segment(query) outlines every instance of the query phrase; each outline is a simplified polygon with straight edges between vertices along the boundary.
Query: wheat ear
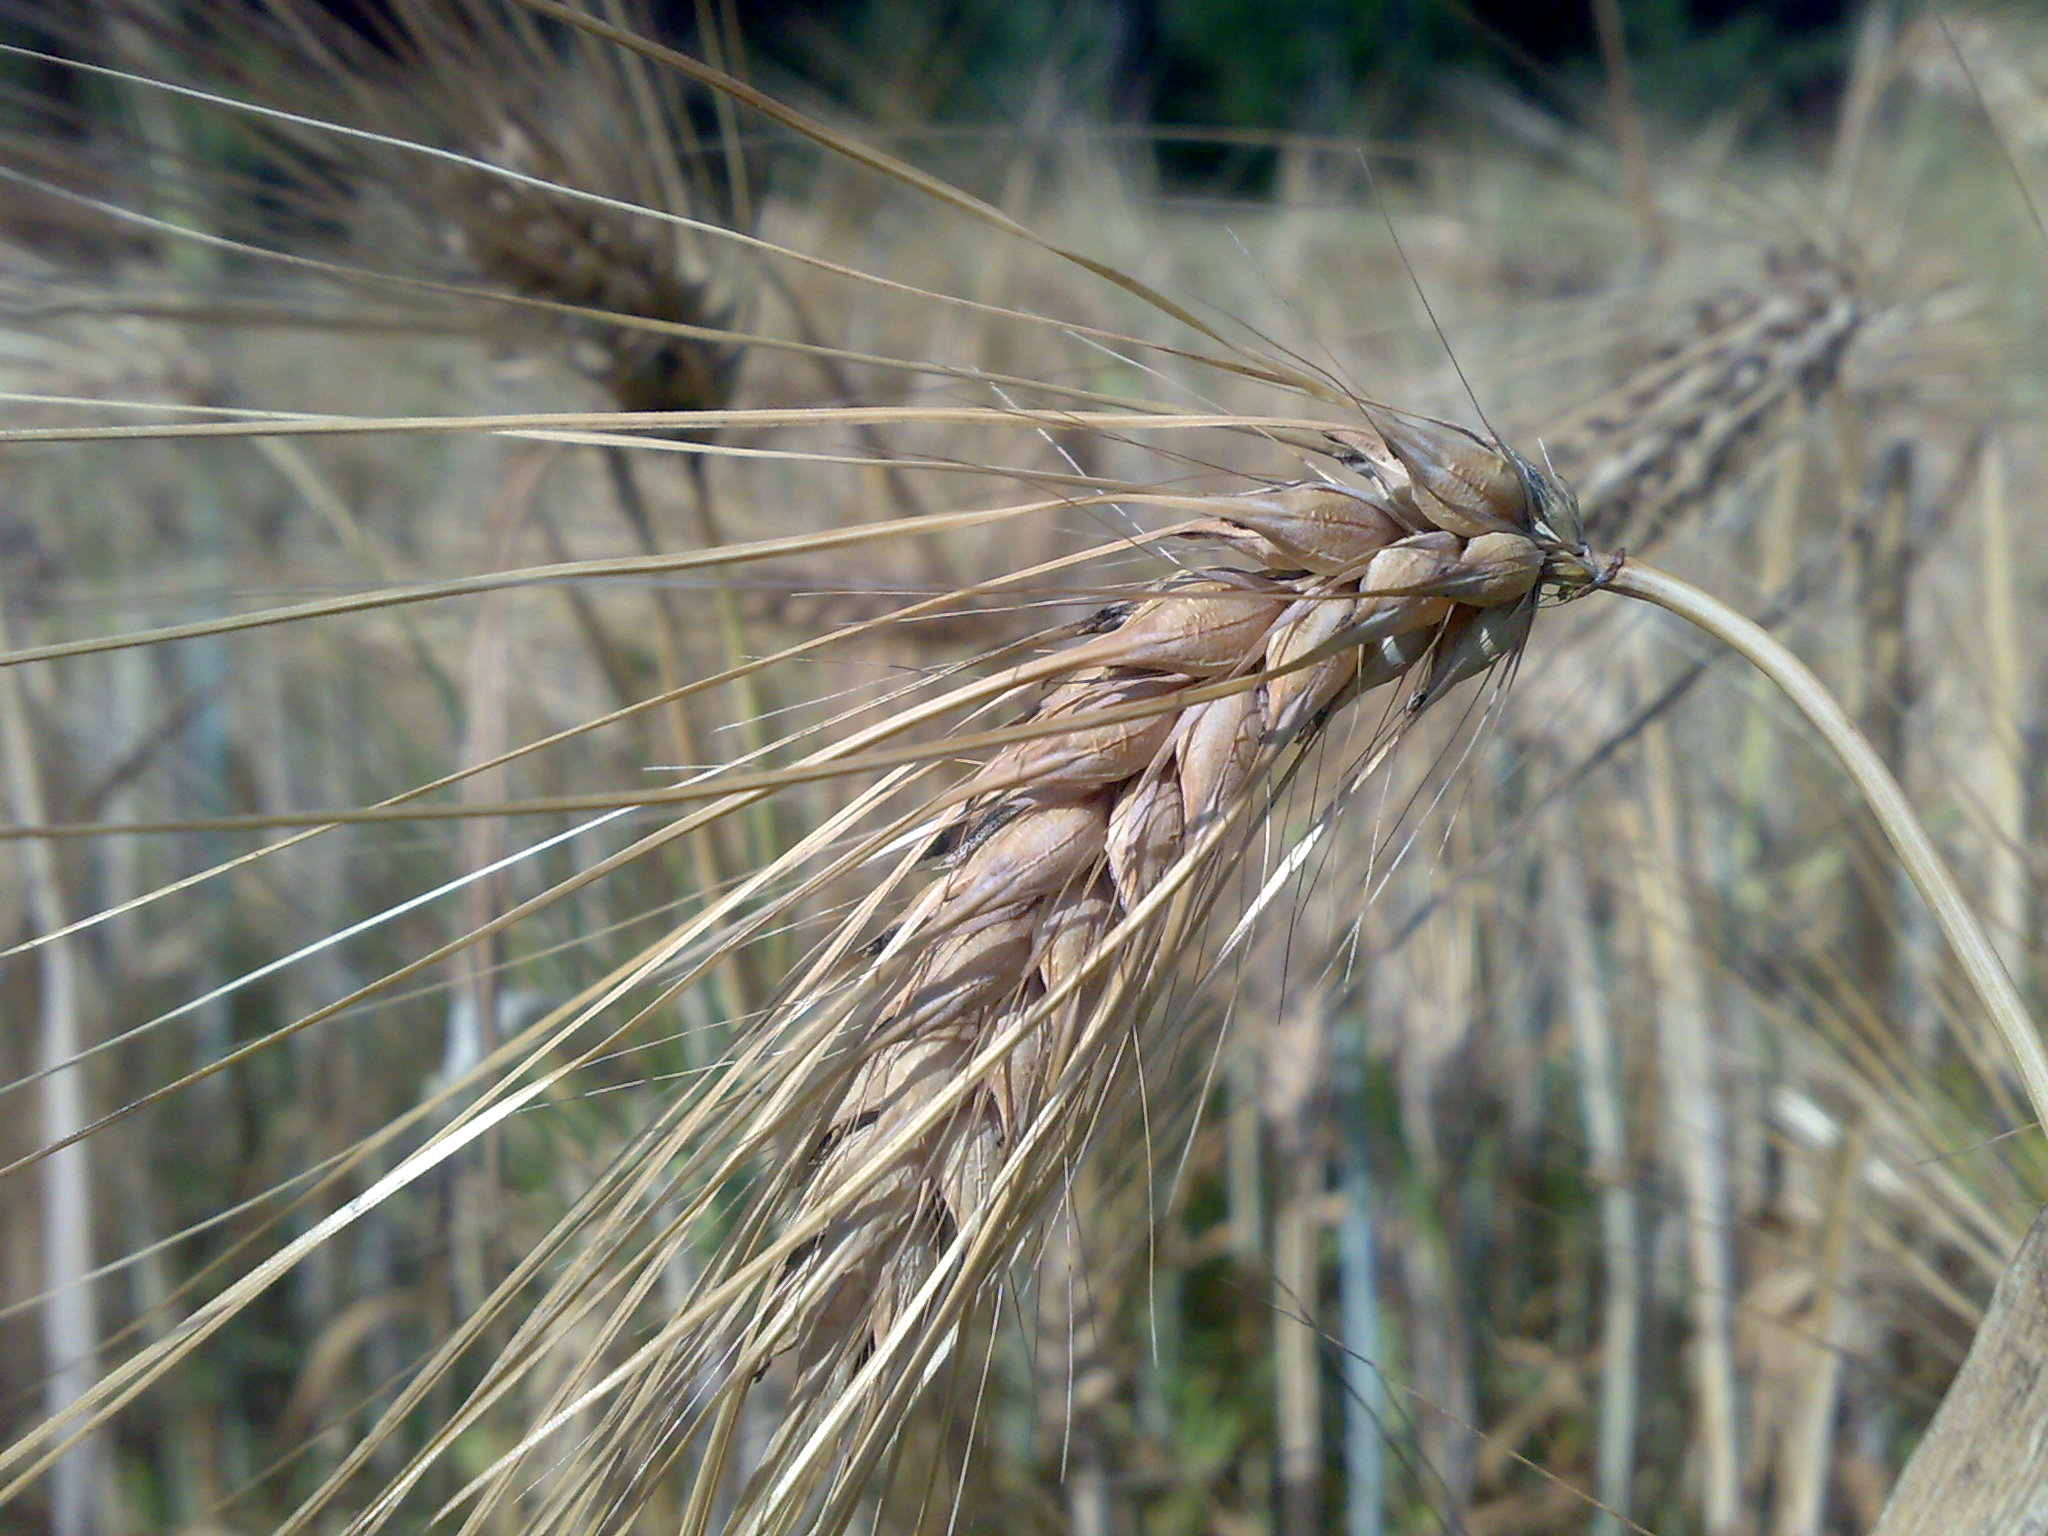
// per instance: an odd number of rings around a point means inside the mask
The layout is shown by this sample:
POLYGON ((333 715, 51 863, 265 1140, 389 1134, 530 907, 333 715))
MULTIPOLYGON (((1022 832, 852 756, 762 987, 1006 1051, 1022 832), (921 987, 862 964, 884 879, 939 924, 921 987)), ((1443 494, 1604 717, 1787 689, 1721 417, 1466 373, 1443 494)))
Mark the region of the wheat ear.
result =
POLYGON ((1772 423, 1828 388, 1865 320, 1845 273, 1811 252, 1773 253, 1763 286, 1729 291, 1699 306, 1696 333, 1631 367, 1613 388, 1572 416, 1548 426, 1542 441, 1548 460, 1578 495, 1586 535, 1599 545, 1643 548, 1666 534, 1677 520, 1705 506, 1775 440, 1772 423))
MULTIPOLYGON (((834 934, 767 1028, 779 1065, 749 1091, 787 1132, 779 1172, 701 1282, 730 1301, 680 1353, 692 1363, 673 1380, 712 1370, 722 1383, 689 1419, 704 1434, 685 1530, 708 1528, 739 1406, 756 1378, 773 1370, 791 1405, 736 1515, 742 1529, 785 1530, 844 1518, 903 1408, 927 1383, 976 1302, 1024 1244, 1146 1044, 1136 1032, 1228 865, 1227 850, 1335 709, 1372 690, 1406 682, 1397 723, 1521 646, 1545 586, 1578 587, 1589 577, 1568 495, 1528 463, 1459 431, 1372 413, 1372 430, 1335 433, 1328 447, 1369 483, 1305 482, 1212 499, 1205 536, 1255 563, 1187 572, 1101 614, 1076 641, 998 680, 1004 694, 1044 690, 1023 727, 949 795, 916 840, 941 868, 915 895, 895 895, 920 858, 915 848, 834 934)), ((597 1458, 619 1476, 680 1454, 686 1433, 671 1402, 614 1420, 597 1458)), ((603 1507, 596 1466, 558 1489, 549 1513, 565 1522, 603 1507)))

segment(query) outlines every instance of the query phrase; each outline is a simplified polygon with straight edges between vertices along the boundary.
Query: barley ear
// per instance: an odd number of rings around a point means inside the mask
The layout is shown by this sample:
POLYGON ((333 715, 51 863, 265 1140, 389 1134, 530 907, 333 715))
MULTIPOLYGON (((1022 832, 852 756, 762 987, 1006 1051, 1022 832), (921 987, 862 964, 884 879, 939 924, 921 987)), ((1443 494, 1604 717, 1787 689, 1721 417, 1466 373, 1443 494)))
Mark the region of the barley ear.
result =
POLYGON ((1699 588, 1648 566, 1626 562, 1601 583, 1612 590, 1666 609, 1725 643, 1765 674, 1808 719, 1851 777, 1930 909, 1964 974, 2010 1054, 2038 1122, 2048 1127, 2048 1055, 2013 981, 1895 779, 1861 732, 1812 671, 1767 631, 1699 588))

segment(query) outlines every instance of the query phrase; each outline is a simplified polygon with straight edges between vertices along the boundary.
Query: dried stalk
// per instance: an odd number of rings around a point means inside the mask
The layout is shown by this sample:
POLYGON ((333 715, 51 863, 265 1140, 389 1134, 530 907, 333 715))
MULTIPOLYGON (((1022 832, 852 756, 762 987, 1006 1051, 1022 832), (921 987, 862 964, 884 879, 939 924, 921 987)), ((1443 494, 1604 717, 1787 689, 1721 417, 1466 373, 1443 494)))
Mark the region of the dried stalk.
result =
POLYGON ((1983 793, 1989 837, 1985 854, 1990 928, 2016 964, 2024 964, 2029 928, 2026 749, 2022 728, 2027 693, 2022 658, 2028 653, 2017 611, 2017 569, 2010 555, 2013 524, 2009 503, 2007 455, 2001 443, 1987 443, 1981 468, 1980 609, 1984 630, 1984 681, 1991 750, 1988 754, 1990 780, 1983 793))
POLYGON ((1559 859, 1550 865, 1558 927, 1565 946, 1565 985, 1578 1063, 1581 1104, 1588 1145, 1588 1174, 1597 1189, 1600 1206, 1602 1309, 1600 1344, 1600 1391, 1595 1493, 1602 1507, 1591 1523, 1592 1536, 1618 1536, 1633 1504, 1642 1316, 1640 1230, 1635 1197, 1629 1183, 1626 1098, 1601 961, 1595 949, 1585 873, 1575 860, 1559 859))
POLYGON ((1661 260, 1668 246, 1668 233, 1652 191, 1642 112, 1637 101, 1624 20, 1619 0, 1591 0, 1596 32, 1606 76, 1608 111, 1620 156, 1624 198, 1637 224, 1646 256, 1653 263, 1661 260))
POLYGON ((1868 1155, 1868 1132, 1860 1112, 1844 1130, 1836 1155, 1818 1250, 1813 1263, 1814 1302, 1807 1320, 1808 1337, 1798 1344, 1809 1360, 1802 1392, 1778 1455, 1776 1536, 1821 1536, 1833 1449, 1834 1427, 1840 1403, 1848 1288, 1854 1256, 1852 1221, 1868 1155))
POLYGON ((1728 1132, 1720 1044, 1715 1035, 1711 1001, 1698 966, 1699 942, 1682 874, 1692 865, 1676 815, 1677 795, 1666 726, 1658 721, 1645 732, 1646 773, 1634 837, 1646 966, 1656 994, 1655 1027, 1669 1150, 1683 1189, 1692 1333, 1689 1352, 1696 1402, 1693 1424, 1700 1443, 1703 1482, 1702 1517, 1708 1536, 1733 1536, 1741 1524, 1740 1409, 1734 1343, 1734 1300, 1737 1282, 1728 1176, 1728 1132))
MULTIPOLYGON (((98 1340, 92 1284, 92 1181, 90 1148, 79 1142, 49 1156, 42 1169, 42 1281, 48 1297, 41 1316, 46 1373, 43 1406, 51 1417, 68 1411, 94 1383, 98 1340)), ((46 1146, 76 1135, 88 1122, 84 1068, 73 1061, 83 1047, 79 974, 75 942, 57 938, 39 948, 39 1067, 43 1074, 39 1132, 46 1146)), ((4 758, 6 792, 18 822, 35 827, 49 820, 25 694, 17 672, 0 672, 0 758, 4 758)), ((90 1536, 100 1529, 101 1441, 85 1437, 58 1460, 52 1472, 50 1526, 53 1536, 90 1536)), ((41 935, 56 934, 66 926, 67 910, 54 846, 36 839, 22 848, 30 913, 41 935)), ((6 644, 7 624, 0 609, 0 645, 6 644)))
POLYGON ((1809 669, 1769 633, 1718 600, 1679 579, 1637 562, 1620 566, 1606 583, 1609 589, 1665 608, 1725 643, 1772 680, 1809 721, 1852 779, 1928 906, 1999 1041, 2004 1045, 2038 1123, 2048 1124, 2048 1056, 2017 989, 1952 876, 1892 775, 1840 706, 1809 669))
POLYGON ((1340 1176, 1342 1207, 1338 1236, 1341 1377, 1344 1387, 1345 1536, 1382 1536, 1385 1530, 1384 1443, 1387 1434, 1386 1391, 1381 1369, 1379 1273, 1365 1069, 1364 1012, 1355 999, 1343 1022, 1344 1045, 1338 1064, 1338 1083, 1343 1107, 1340 1176))
MULTIPOLYGON (((1859 510, 1853 547, 1852 573, 1856 590, 1855 611, 1860 632, 1853 652, 1860 660, 1854 705, 1858 725, 1874 752, 1896 777, 1904 772, 1907 717, 1915 681, 1906 630, 1914 565, 1909 556, 1914 490, 1914 460, 1909 445, 1893 444, 1881 458, 1859 510)), ((1843 941, 1844 953, 1853 958, 1864 994, 1881 1017, 1893 1017, 1898 996, 1900 895, 1895 867, 1880 858, 1849 886, 1843 941)))
POLYGON ((2048 1445, 2039 1431, 2048 1414, 2048 1212, 2038 1217, 1999 1283, 1976 1340, 1926 1434, 1887 1500, 1873 1536, 2010 1536, 2048 1526, 2048 1445))
POLYGON ((1329 1157, 1321 1133, 1329 1118, 1329 1001, 1316 989, 1270 1030, 1264 1051, 1263 1098, 1276 1192, 1272 1217, 1273 1365, 1275 1380, 1275 1536, 1314 1536, 1325 1528, 1321 1496, 1324 1458, 1319 1245, 1329 1157))

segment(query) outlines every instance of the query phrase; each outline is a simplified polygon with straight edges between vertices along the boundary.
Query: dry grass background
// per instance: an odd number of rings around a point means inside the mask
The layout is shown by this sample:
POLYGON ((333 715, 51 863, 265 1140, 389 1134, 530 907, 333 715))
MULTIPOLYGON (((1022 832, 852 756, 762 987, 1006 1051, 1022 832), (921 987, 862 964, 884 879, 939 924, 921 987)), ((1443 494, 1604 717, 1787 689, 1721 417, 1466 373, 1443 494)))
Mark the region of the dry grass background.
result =
MULTIPOLYGON (((773 863, 879 781, 810 777, 628 861, 606 861, 693 809, 647 797, 713 762, 769 767, 991 669, 982 659, 1146 589, 1199 546, 1128 542, 1190 514, 1159 502, 1301 477, 1303 428, 1090 423, 1093 408, 1355 425, 1343 405, 1198 361, 1225 337, 1401 406, 1475 422, 1459 367, 1501 434, 1578 485, 1598 545, 1646 547, 1780 631, 1834 683, 1909 788, 2032 997, 2041 996, 2039 403, 2047 248, 2022 189, 2047 171, 2048 32, 2004 12, 1869 25, 1838 125, 1759 149, 1731 122, 1681 127, 1645 113, 1653 204, 1631 203, 1608 125, 1469 94, 1366 178, 1353 145, 1285 140, 1274 199, 1222 205, 1162 191, 1141 143, 1077 126, 1055 83, 1022 130, 903 140, 903 155, 1186 307, 1183 318, 584 38, 533 45, 526 13, 449 1, 490 28, 403 85, 375 58, 314 67, 287 28, 200 49, 142 5, 43 47, 467 153, 521 174, 744 229, 773 246, 890 279, 889 289, 469 168, 100 79, 17 100, 5 181, 7 433, 282 412, 381 418, 367 432, 10 442, 0 519, 5 645, 51 645, 488 572, 647 556, 632 569, 22 664, 1 673, 11 819, 69 830, 1 844, 0 1428, 31 1453, 6 1465, 0 1529, 271 1531, 301 1512, 313 1529, 414 1528, 475 1479, 479 1528, 668 1529, 774 1509, 711 1476, 675 1427, 717 1388, 719 1355, 645 1352, 764 1236, 749 1221, 799 1121, 755 1118, 744 1067, 817 944, 892 864, 773 863), (57 1468, 20 1486, 45 1412, 216 1315, 208 1305, 296 1241, 307 1250, 57 1468), (330 807, 364 807, 565 732, 426 798, 438 809, 287 840, 330 807), (520 1109, 395 1193, 376 1185, 501 1092, 537 1085, 520 1109), (645 431, 559 415, 729 407, 758 413, 645 431), (726 1167, 685 1145, 693 1124, 756 1134, 761 1157, 726 1167), (619 1404, 561 1405, 628 1357, 654 1361, 619 1404), (911 536, 890 521, 1027 503, 1032 514, 911 536), (674 569, 678 554, 775 539, 787 554, 674 569), (572 1031, 578 1000, 645 953, 659 957, 572 1031), (25 1161, 67 1129, 133 1106, 66 1157, 25 1161), (391 421, 531 416, 515 429, 399 430, 391 421), (659 947, 735 893, 694 948, 659 947), (487 1412, 457 1417, 514 1360, 487 1412), (474 1350, 434 1357, 475 1316, 474 1350)), ((1866 817, 1771 696, 1651 612, 1601 598, 1539 615, 1524 657, 1418 720, 1368 778, 1335 794, 1397 716, 1361 703, 1312 744, 1157 975, 1117 1112, 1072 1121, 1049 1216, 872 1445, 885 1473, 832 1508, 864 1530, 1803 1532, 1867 1530, 2039 1201, 2045 1169, 2018 1091, 1866 817)), ((736 1468, 796 1464, 776 1432, 833 1406, 785 1351, 718 1426, 736 1468)))

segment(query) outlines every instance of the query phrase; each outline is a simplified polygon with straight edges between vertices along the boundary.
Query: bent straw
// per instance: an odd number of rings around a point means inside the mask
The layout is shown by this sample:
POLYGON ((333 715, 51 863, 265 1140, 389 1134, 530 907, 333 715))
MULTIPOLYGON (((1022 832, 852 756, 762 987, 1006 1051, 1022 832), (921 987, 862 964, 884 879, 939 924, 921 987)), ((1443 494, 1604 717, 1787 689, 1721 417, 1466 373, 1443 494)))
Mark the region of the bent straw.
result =
POLYGON ((2048 1053, 2011 977, 1894 777, 1825 686, 1792 652, 1760 626, 1702 590, 1657 569, 1632 562, 1621 565, 1604 585, 1619 593, 1662 607, 1725 643, 1767 676, 1812 724, 1854 782, 1925 900, 1969 983, 2010 1054, 2038 1123, 2048 1127, 2048 1053))

